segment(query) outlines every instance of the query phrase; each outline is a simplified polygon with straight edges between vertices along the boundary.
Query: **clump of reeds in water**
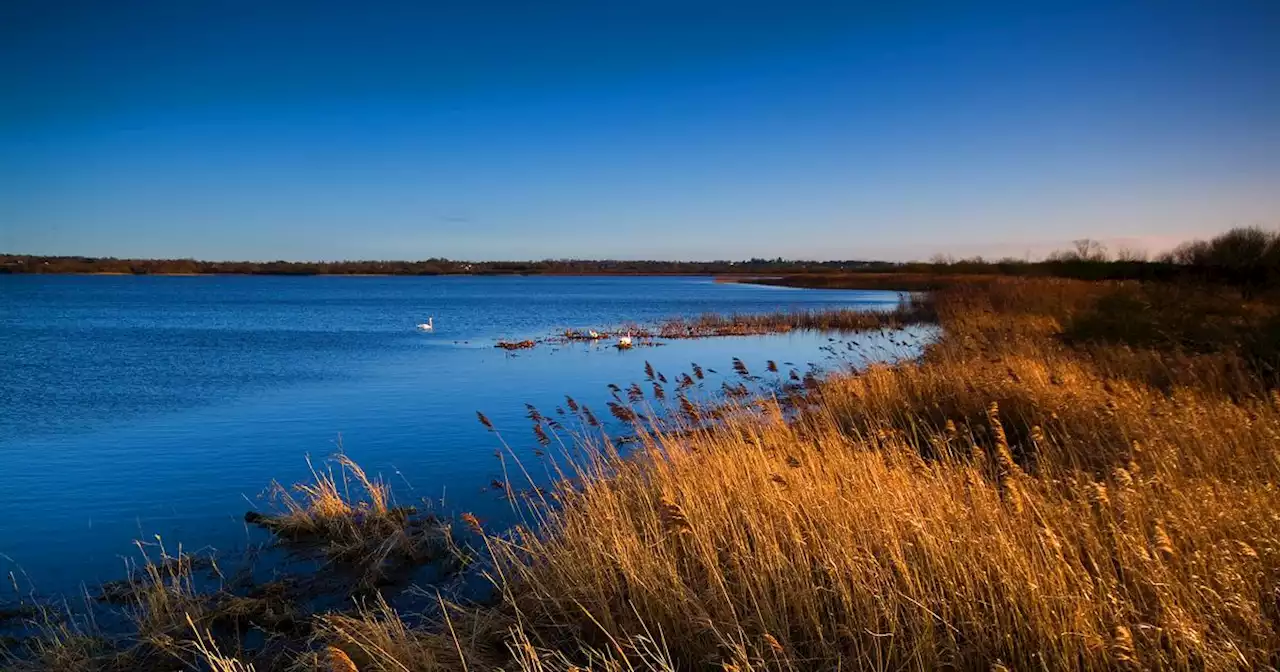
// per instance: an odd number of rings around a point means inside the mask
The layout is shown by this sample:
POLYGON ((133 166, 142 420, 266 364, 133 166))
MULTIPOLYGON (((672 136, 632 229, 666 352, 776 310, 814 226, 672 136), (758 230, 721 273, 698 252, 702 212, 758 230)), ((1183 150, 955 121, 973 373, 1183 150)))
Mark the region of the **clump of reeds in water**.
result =
MULTIPOLYGON (((664 321, 653 329, 634 324, 607 331, 568 330, 554 339, 563 342, 615 340, 614 346, 622 350, 641 345, 659 345, 658 339, 685 339, 724 336, 741 336, 788 332, 794 330, 848 332, 898 328, 934 321, 936 317, 930 297, 905 295, 893 310, 859 309, 837 309, 806 311, 781 311, 764 314, 725 314, 710 313, 694 318, 676 318, 664 321)), ((518 344, 502 340, 497 347, 518 349, 518 344)))
POLYGON ((380 479, 370 478, 360 466, 343 454, 337 454, 324 470, 318 470, 308 461, 313 480, 286 488, 277 483, 270 490, 278 510, 268 513, 250 512, 245 519, 266 529, 284 542, 317 547, 329 558, 362 570, 370 580, 379 580, 395 570, 448 558, 460 560, 464 557, 453 542, 449 525, 432 514, 425 514, 412 507, 395 505, 388 485, 380 479))
POLYGON ((516 350, 531 349, 537 346, 537 342, 528 338, 524 340, 516 341, 499 340, 495 345, 495 348, 503 349, 509 351, 516 350))
POLYGON ((931 300, 926 297, 912 297, 905 300, 892 310, 839 309, 811 311, 782 311, 764 314, 708 314, 692 319, 677 318, 663 322, 656 331, 660 338, 674 339, 756 335, 803 330, 846 332, 898 328, 933 321, 935 316, 931 300))

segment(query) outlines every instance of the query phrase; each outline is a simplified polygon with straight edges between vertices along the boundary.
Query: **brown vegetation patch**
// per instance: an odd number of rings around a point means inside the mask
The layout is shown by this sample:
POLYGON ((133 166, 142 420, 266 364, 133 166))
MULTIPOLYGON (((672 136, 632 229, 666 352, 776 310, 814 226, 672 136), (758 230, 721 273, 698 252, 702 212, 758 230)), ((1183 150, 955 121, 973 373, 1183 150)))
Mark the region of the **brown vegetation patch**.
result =
POLYGON ((515 350, 532 349, 537 345, 537 341, 527 339, 526 340, 516 341, 511 341, 501 340, 496 343, 495 348, 511 351, 515 350))
POLYGON ((669 339, 696 338, 784 333, 795 330, 850 332, 900 328, 905 326, 933 321, 935 317, 931 301, 928 297, 915 297, 904 301, 893 310, 840 309, 811 311, 783 311, 765 314, 735 314, 731 315, 709 314, 692 319, 674 319, 663 322, 658 328, 657 336, 669 339))

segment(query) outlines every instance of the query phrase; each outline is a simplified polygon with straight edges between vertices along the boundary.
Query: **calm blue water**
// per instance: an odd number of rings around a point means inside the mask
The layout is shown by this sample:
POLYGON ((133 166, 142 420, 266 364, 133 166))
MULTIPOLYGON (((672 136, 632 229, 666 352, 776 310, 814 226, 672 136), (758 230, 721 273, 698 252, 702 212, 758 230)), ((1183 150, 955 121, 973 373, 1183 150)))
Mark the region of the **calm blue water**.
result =
MULTIPOLYGON (((607 384, 641 381, 646 360, 671 377, 695 362, 728 375, 734 355, 762 374, 765 360, 832 365, 827 335, 807 334, 694 340, 622 352, 599 345, 542 346, 513 356, 492 347, 497 338, 544 337, 568 328, 602 327, 710 312, 760 312, 780 309, 897 304, 896 293, 800 290, 717 283, 705 278, 526 278, 150 277, 0 276, 0 554, 12 559, 40 591, 58 591, 120 577, 122 556, 131 556, 131 540, 162 534, 167 544, 234 550, 250 537, 240 518, 274 478, 287 484, 306 477, 305 455, 321 458, 333 451, 339 438, 350 457, 392 481, 400 501, 443 498, 445 510, 499 517, 506 505, 482 488, 501 473, 494 438, 475 419, 480 409, 518 446, 532 443, 524 402, 550 410, 569 393, 606 416, 607 384), (413 327, 433 314, 437 332, 424 335, 413 327)), ((853 358, 911 354, 890 348, 853 358)), ((0 556, 0 575, 11 568, 0 556)))

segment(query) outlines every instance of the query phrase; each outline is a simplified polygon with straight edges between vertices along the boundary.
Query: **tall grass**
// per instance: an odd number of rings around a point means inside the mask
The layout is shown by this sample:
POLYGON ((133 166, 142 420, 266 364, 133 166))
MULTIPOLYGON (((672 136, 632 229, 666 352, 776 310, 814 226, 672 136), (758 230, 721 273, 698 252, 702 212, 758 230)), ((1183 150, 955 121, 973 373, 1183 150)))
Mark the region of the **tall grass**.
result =
MULTIPOLYGON (((1280 558, 1279 496, 1262 481, 1165 464, 1167 453, 1138 450, 1106 476, 1042 465, 1035 475, 1021 469, 1005 439, 998 407, 991 409, 986 442, 942 431, 932 437, 944 448, 930 461, 895 431, 854 438, 834 424, 787 425, 775 416, 752 423, 737 419, 732 431, 657 442, 645 466, 616 465, 615 474, 589 483, 543 531, 492 542, 513 623, 544 649, 562 651, 588 647, 627 656, 638 650, 638 638, 661 632, 664 649, 681 670, 728 664, 739 669, 888 669, 987 668, 998 662, 1020 669, 1032 667, 1109 669, 1127 664, 1223 669, 1266 664, 1277 644, 1272 597, 1280 558)), ((1253 466, 1274 468, 1274 459, 1262 459, 1253 466)), ((1275 413, 1264 421, 1275 430, 1275 413)))

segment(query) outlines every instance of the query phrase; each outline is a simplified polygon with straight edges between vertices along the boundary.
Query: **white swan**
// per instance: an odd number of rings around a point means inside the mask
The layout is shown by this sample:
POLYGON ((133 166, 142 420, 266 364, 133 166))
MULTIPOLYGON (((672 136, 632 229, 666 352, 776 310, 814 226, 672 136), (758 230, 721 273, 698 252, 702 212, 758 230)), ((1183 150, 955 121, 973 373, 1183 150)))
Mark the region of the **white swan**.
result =
POLYGON ((629 335, 623 336, 618 337, 618 348, 630 348, 633 344, 632 340, 632 336, 628 334, 629 335))
POLYGON ((425 331, 433 331, 434 329, 433 321, 434 319, 432 315, 425 324, 423 323, 416 325, 418 330, 425 331))
POLYGON ((588 334, 591 339, 600 339, 601 335, 598 331, 594 330, 588 330, 588 334))

